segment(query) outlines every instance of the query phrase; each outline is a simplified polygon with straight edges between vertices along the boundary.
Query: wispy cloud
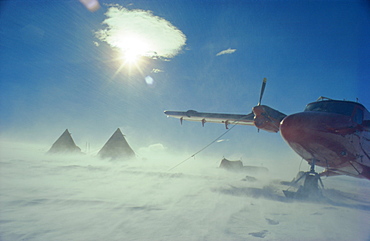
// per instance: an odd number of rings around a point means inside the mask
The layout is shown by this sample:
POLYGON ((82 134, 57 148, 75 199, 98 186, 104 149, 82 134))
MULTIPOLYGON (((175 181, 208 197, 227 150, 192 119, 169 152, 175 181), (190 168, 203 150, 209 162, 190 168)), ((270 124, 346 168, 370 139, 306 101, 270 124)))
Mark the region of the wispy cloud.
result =
POLYGON ((155 68, 153 68, 151 72, 153 73, 157 73, 164 72, 163 70, 155 68))
POLYGON ((122 51, 132 51, 133 47, 136 51, 140 51, 139 55, 158 59, 167 58, 171 58, 179 54, 181 50, 186 43, 186 36, 177 28, 168 21, 160 17, 156 16, 150 11, 146 11, 137 9, 133 10, 129 10, 118 5, 115 5, 110 7, 106 13, 107 18, 102 22, 107 27, 96 32, 96 37, 102 41, 108 43, 111 47, 118 48, 122 51))
POLYGON ((226 54, 231 54, 235 52, 237 50, 235 49, 228 48, 228 49, 222 51, 216 54, 216 56, 218 56, 226 54))

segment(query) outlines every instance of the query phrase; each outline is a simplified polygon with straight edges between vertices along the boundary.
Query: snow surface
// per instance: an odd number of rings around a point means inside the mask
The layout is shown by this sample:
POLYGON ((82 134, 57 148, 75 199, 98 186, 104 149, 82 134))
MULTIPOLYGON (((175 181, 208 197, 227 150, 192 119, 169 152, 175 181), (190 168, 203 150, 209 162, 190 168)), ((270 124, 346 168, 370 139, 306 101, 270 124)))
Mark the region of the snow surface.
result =
POLYGON ((221 160, 192 159, 170 171, 167 171, 182 159, 166 157, 154 158, 155 153, 150 157, 125 162, 100 160, 90 155, 78 156, 56 156, 44 155, 42 150, 28 146, 2 145, 0 164, 0 240, 173 240, 348 240, 370 240, 370 181, 346 177, 335 177, 324 179, 326 200, 318 202, 288 200, 283 195, 282 190, 288 188, 280 184, 280 177, 274 173, 263 175, 241 172, 230 172, 216 167, 221 160))

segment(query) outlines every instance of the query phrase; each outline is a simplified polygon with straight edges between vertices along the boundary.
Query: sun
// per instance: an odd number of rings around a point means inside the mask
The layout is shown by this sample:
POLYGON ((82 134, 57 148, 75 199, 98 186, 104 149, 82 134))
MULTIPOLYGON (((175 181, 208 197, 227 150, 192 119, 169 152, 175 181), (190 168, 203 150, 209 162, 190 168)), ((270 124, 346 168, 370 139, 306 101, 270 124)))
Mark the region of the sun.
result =
POLYGON ((134 65, 138 65, 140 61, 141 58, 147 56, 151 52, 150 47, 151 45, 149 40, 144 39, 144 38, 134 34, 125 34, 120 37, 118 41, 117 46, 120 50, 121 54, 121 59, 122 59, 124 63, 122 64, 134 65))
POLYGON ((125 51, 122 55, 122 59, 125 60, 123 61, 129 64, 130 65, 136 64, 138 63, 141 56, 136 50, 129 50, 125 51))
POLYGON ((115 72, 114 76, 123 71, 131 75, 137 74, 138 72, 142 74, 146 64, 148 64, 148 59, 153 58, 153 55, 156 54, 155 47, 156 46, 152 40, 146 37, 142 34, 126 31, 128 32, 121 33, 121 35, 116 36, 114 45, 119 52, 118 53, 119 55, 117 59, 120 61, 120 65, 116 72, 115 72))

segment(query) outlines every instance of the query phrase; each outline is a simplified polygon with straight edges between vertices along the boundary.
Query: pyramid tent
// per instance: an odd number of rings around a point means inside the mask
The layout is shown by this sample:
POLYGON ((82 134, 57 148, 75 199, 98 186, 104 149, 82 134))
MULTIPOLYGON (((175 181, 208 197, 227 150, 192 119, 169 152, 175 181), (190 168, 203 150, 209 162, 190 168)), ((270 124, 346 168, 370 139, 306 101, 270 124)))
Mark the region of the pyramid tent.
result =
POLYGON ((98 154, 101 158, 120 159, 118 158, 127 159, 134 157, 135 155, 134 151, 130 147, 120 129, 118 128, 98 153, 98 154))
POLYGON ((48 152, 49 153, 81 153, 81 149, 76 145, 71 136, 71 135, 67 128, 63 133, 54 143, 48 152))

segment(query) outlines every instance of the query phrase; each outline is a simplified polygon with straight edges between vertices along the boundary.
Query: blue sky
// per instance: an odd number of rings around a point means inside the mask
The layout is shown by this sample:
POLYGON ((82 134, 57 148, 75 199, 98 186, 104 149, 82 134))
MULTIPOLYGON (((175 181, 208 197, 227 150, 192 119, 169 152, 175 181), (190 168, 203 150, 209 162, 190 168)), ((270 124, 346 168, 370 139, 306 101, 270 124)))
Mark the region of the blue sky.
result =
MULTIPOLYGON (((134 149, 158 143, 173 151, 195 152, 225 131, 223 125, 209 124, 203 129, 200 123, 186 122, 181 127, 177 119, 165 118, 164 110, 192 110, 227 113, 250 113, 252 107, 257 104, 262 80, 266 76, 268 83, 262 103, 289 114, 301 111, 307 103, 314 101, 320 96, 338 99, 357 100, 370 109, 370 7, 367 1, 191 1, 100 1, 101 8, 95 12, 90 12, 77 0, 55 1, 14 1, 1 1, 0 28, 0 134, 2 139, 13 139, 51 144, 68 127, 77 143, 82 147, 86 141, 97 147, 102 146, 118 126, 134 149), (107 30, 108 26, 102 22, 108 18, 106 12, 114 7, 118 9, 124 18, 113 15, 112 20, 119 31, 132 29, 152 46, 136 64, 126 64, 121 51, 108 42, 97 37, 97 32, 107 30)), ((267 148, 271 151, 264 154, 268 159, 280 152, 292 153, 278 134, 258 133, 254 127, 237 126, 224 137, 228 141, 217 143, 209 151, 218 155, 258 156, 267 148)))

